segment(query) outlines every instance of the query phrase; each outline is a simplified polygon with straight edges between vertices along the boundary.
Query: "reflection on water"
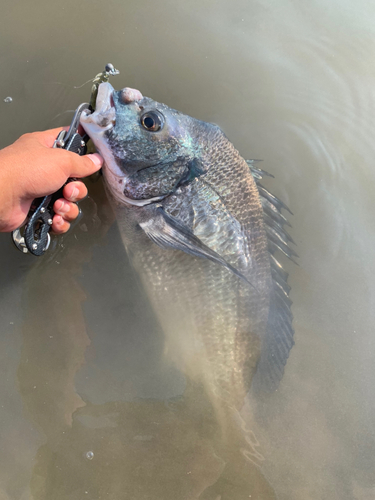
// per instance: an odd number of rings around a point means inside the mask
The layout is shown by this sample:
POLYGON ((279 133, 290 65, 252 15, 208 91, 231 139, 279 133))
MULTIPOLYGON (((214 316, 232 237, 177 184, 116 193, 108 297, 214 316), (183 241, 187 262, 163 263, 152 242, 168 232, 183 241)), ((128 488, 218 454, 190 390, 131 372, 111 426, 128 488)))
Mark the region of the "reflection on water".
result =
POLYGON ((87 99, 90 87, 75 89, 110 60, 122 71, 114 85, 137 87, 145 94, 195 117, 218 123, 245 157, 264 158, 264 167, 277 177, 267 185, 293 209, 293 238, 297 241, 301 267, 290 267, 296 339, 280 389, 268 397, 250 395, 227 440, 223 438, 215 413, 204 393, 170 362, 164 351, 163 334, 128 263, 99 182, 89 184, 90 196, 97 206, 87 200, 82 220, 47 258, 39 260, 16 253, 5 234, 0 239, 3 256, 0 291, 2 380, 0 384, 0 498, 9 499, 85 498, 232 499, 252 498, 369 500, 375 497, 374 441, 374 337, 372 333, 374 296, 373 168, 375 8, 369 2, 294 2, 290 1, 178 2, 73 2, 69 0, 60 6, 57 24, 55 4, 6 3, 1 20, 2 71, 0 103, 3 122, 0 146, 4 146, 26 131, 56 126, 71 121, 68 111, 87 99), (241 451, 246 428, 254 460, 247 460, 241 451), (9 95, 13 102, 2 102, 9 95))

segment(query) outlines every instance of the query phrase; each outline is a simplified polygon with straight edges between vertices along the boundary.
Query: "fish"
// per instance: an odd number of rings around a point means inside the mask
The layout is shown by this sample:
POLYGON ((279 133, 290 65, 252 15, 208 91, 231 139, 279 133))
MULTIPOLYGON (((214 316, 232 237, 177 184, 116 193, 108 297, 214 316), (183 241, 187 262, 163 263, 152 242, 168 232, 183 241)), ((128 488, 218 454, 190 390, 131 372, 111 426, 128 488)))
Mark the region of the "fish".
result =
POLYGON ((104 159, 103 173, 106 188, 115 212, 126 251, 148 296, 165 334, 168 353, 194 384, 199 383, 217 406, 240 410, 250 389, 262 393, 274 391, 280 383, 294 340, 293 319, 289 294, 288 276, 277 256, 282 253, 292 260, 298 257, 291 245, 293 241, 285 227, 290 225, 282 210, 289 210, 283 202, 269 192, 260 182, 267 174, 256 160, 245 160, 218 126, 191 117, 142 95, 140 91, 126 87, 118 92, 108 83, 102 83, 98 90, 95 112, 84 112, 81 117, 81 124, 104 159))

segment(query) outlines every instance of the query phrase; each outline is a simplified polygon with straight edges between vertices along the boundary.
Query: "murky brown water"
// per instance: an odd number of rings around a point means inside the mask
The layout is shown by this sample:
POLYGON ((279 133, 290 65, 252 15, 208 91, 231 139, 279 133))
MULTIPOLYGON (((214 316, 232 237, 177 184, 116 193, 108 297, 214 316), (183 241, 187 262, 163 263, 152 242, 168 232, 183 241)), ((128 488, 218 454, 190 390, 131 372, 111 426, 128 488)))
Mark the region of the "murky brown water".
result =
POLYGON ((185 113, 220 125, 245 158, 264 158, 264 168, 277 176, 267 185, 291 207, 294 213, 292 234, 298 245, 300 267, 289 264, 296 341, 278 392, 264 399, 249 397, 241 416, 259 443, 257 465, 238 456, 235 441, 230 448, 231 459, 225 463, 219 437, 204 402, 163 353, 163 336, 129 265, 100 181, 89 183, 91 199, 83 204, 85 216, 48 256, 38 259, 20 254, 11 245, 9 235, 1 235, 2 269, 0 280, 1 333, 0 432, 0 498, 6 500, 88 499, 241 500, 246 498, 292 500, 369 500, 375 498, 375 437, 374 234, 375 38, 375 5, 367 1, 234 1, 229 2, 69 1, 62 2, 5 2, 0 21, 0 107, 2 120, 0 147, 6 146, 24 132, 67 124, 76 105, 88 99, 90 86, 75 88, 96 74, 109 61, 122 71, 113 83, 116 88, 130 86, 185 113), (2 102, 9 95, 13 102, 2 102))

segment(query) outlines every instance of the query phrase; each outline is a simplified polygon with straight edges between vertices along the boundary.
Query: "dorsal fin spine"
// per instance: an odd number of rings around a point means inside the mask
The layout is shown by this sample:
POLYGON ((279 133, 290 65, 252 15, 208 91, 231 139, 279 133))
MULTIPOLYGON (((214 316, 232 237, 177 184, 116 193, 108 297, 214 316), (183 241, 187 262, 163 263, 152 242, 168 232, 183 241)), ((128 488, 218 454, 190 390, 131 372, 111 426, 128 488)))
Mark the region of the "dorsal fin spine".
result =
POLYGON ((284 224, 290 226, 289 222, 281 212, 282 208, 292 213, 285 204, 261 185, 259 181, 268 173, 254 166, 255 161, 247 161, 257 185, 263 209, 264 221, 268 241, 273 289, 270 306, 267 329, 261 356, 254 382, 254 389, 269 392, 277 389, 284 372, 284 368, 289 355, 290 350, 294 344, 293 336, 294 332, 292 325, 293 316, 291 310, 292 301, 289 297, 290 287, 287 283, 288 275, 274 255, 279 250, 295 263, 296 252, 288 245, 295 242, 284 228, 284 224))

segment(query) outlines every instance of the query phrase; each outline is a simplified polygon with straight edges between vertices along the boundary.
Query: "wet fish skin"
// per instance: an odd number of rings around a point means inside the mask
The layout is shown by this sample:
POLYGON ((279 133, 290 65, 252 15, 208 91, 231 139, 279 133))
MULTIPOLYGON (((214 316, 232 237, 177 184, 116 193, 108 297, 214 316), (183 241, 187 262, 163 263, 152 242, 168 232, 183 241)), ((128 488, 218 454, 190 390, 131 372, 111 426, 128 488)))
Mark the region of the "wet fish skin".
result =
POLYGON ((83 119, 82 124, 105 159, 104 176, 113 201, 125 245, 142 280, 161 323, 176 360, 190 377, 203 383, 208 392, 233 407, 240 408, 259 364, 264 367, 258 372, 272 371, 269 381, 278 383, 292 344, 291 317, 283 310, 285 303, 278 299, 274 308, 275 288, 271 273, 269 246, 258 189, 248 165, 218 126, 192 118, 129 89, 115 92, 109 84, 102 84, 99 89, 96 114, 83 119), (160 118, 161 128, 157 132, 146 130, 141 121, 147 113, 160 118), (268 323, 277 329, 280 316, 281 326, 279 338, 267 328, 268 323), (207 247, 217 259, 207 257, 207 247))
POLYGON ((113 93, 113 98, 116 109, 116 123, 114 127, 106 132, 107 146, 112 152, 115 163, 127 176, 124 193, 132 198, 143 199, 171 194, 183 181, 189 181, 205 172, 209 168, 208 164, 203 163, 204 159, 202 153, 207 146, 210 124, 200 122, 167 107, 148 98, 124 105, 121 101, 121 92, 113 93), (149 132, 140 125, 140 115, 156 109, 164 116, 164 125, 160 132, 149 132))

